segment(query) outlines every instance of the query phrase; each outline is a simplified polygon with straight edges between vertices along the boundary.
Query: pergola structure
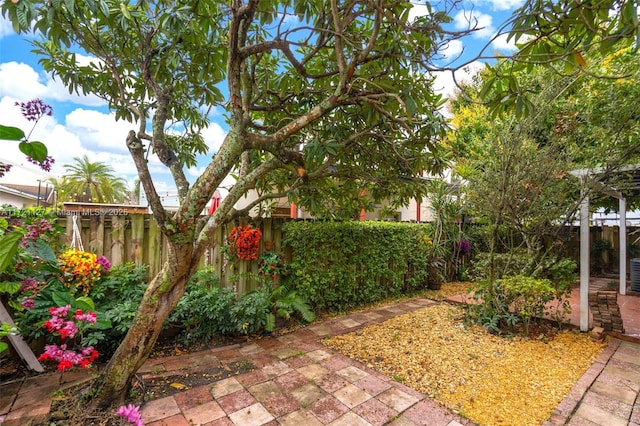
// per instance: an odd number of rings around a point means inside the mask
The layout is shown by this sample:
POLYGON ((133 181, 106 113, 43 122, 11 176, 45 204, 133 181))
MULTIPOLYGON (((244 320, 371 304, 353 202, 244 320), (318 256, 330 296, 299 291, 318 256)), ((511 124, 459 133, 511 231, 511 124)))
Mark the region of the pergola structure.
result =
MULTIPOLYGON (((603 177, 606 173, 606 169, 579 169, 570 173, 579 178, 582 185, 582 199, 580 211, 580 303, 579 307, 580 321, 580 331, 588 331, 588 316, 589 312, 588 297, 590 269, 590 233, 589 229, 590 213, 589 209, 590 201, 585 189, 589 185, 594 186, 599 191, 619 200, 619 294, 626 295, 627 257, 626 198, 619 189, 607 184, 610 179, 603 177)), ((640 189, 640 165, 630 165, 617 170, 615 174, 628 173, 630 178, 625 181, 627 187, 636 190, 640 189)))

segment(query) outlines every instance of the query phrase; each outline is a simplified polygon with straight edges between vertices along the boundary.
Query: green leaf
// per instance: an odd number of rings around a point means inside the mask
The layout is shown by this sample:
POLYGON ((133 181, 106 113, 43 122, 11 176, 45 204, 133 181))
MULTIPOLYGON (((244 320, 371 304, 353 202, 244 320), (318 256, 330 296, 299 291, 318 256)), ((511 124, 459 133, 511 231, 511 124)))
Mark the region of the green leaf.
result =
POLYGON ((17 293, 20 289, 21 288, 21 284, 19 282, 3 281, 1 282, 0 283, 0 293, 4 293, 13 294, 17 293))
POLYGON ((23 235, 20 231, 13 231, 12 233, 6 234, 0 238, 0 273, 6 270, 6 269, 11 263, 14 257, 17 253, 20 241, 23 235))
POLYGON ((122 2, 124 3, 120 3, 120 9, 124 17, 129 20, 130 18, 131 20, 131 16, 128 9, 127 4, 128 3, 122 2))
POLYGON ((95 305, 93 301, 90 297, 82 296, 75 299, 75 307, 86 311, 87 310, 91 310, 91 311, 95 310, 95 305))
POLYGON ((52 293, 52 299, 55 305, 59 307, 64 307, 62 306, 70 305, 70 306, 74 305, 75 301, 72 296, 68 293, 61 293, 56 292, 52 293))
POLYGON ((405 104, 409 115, 412 116, 417 112, 418 106, 415 100, 412 96, 406 94, 405 99, 405 104))
POLYGON ((24 132, 20 129, 15 127, 11 127, 0 125, 0 139, 3 140, 16 140, 14 141, 23 140, 25 136, 24 132))
POLYGON ((50 263, 56 263, 57 259, 55 253, 51 248, 48 243, 40 239, 31 243, 24 249, 34 255, 50 263))
POLYGON ((35 142, 24 142, 24 141, 19 144, 19 148, 21 152, 30 157, 34 160, 41 163, 45 161, 48 153, 47 147, 41 142, 33 141, 35 142))
POLYGON ((92 329, 101 330, 105 330, 113 328, 112 322, 107 319, 106 319, 104 315, 99 315, 98 314, 96 323, 92 326, 92 329))
POLYGON ((274 314, 270 313, 267 313, 266 318, 265 326, 265 330, 270 332, 274 330, 275 326, 275 318, 274 314))
POLYGON ((1 353, 6 350, 8 349, 8 344, 7 344, 4 342, 0 342, 0 353, 1 353))

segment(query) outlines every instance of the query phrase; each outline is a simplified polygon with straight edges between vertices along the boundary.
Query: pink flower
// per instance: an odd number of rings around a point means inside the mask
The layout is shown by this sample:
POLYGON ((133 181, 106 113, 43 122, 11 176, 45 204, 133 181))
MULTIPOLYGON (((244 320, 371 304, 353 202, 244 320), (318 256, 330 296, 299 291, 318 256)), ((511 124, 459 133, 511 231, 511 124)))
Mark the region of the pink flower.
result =
MULTIPOLYGON (((77 309, 74 314, 72 320, 66 320, 71 307, 68 305, 63 307, 53 307, 49 309, 51 318, 43 324, 49 332, 59 334, 62 339, 73 338, 79 332, 78 323, 83 322, 91 324, 95 324, 97 320, 97 315, 93 312, 84 313, 81 309, 77 309)), ((66 344, 58 345, 45 345, 45 350, 37 360, 44 361, 54 361, 58 362, 58 370, 66 370, 78 365, 84 368, 91 364, 98 356, 98 352, 91 346, 84 348, 80 348, 80 353, 67 348, 66 344)))
POLYGON ((109 260, 104 256, 100 256, 96 259, 96 263, 100 264, 102 267, 105 273, 107 273, 111 267, 111 264, 109 260))
POLYGON ((128 405, 119 407, 117 411, 116 410, 116 415, 124 418, 131 424, 135 426, 143 426, 144 424, 138 406, 134 406, 132 403, 128 405))
POLYGON ((20 301, 21 305, 24 309, 31 309, 35 307, 35 296, 26 296, 22 298, 21 303, 20 301))
POLYGON ((74 338, 78 331, 78 328, 74 321, 65 321, 64 326, 58 329, 57 328, 57 332, 63 339, 68 338, 74 338))
POLYGON ((77 310, 75 315, 72 317, 77 321, 83 321, 91 324, 95 324, 97 320, 97 315, 93 312, 88 312, 84 315, 82 310, 77 310))

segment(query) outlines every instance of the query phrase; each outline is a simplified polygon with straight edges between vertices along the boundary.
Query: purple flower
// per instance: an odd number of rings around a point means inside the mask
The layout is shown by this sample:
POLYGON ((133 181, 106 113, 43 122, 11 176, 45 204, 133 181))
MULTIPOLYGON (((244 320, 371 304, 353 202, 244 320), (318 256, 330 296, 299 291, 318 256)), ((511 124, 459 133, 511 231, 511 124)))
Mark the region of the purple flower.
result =
POLYGON ((35 279, 31 278, 26 278, 22 281, 21 282, 21 286, 20 293, 24 293, 37 290, 39 286, 39 284, 35 279))
POLYGON ((31 241, 35 242, 41 235, 53 229, 51 224, 48 220, 44 219, 40 219, 35 221, 31 224, 26 226, 27 232, 23 237, 21 243, 21 247, 23 248, 27 247, 29 242, 31 241))
POLYGON ((16 102, 15 105, 20 106, 23 117, 30 121, 38 121, 42 116, 46 115, 51 116, 53 111, 52 107, 39 99, 34 99, 25 103, 23 102, 16 102))
POLYGON ((466 255, 471 253, 471 245, 469 241, 464 239, 455 243, 455 250, 462 255, 466 255))
POLYGON ((96 263, 100 264, 105 273, 107 273, 111 267, 111 264, 109 260, 104 256, 100 256, 96 259, 96 263))
POLYGON ((49 172, 55 160, 54 158, 50 156, 46 156, 45 160, 41 162, 38 161, 28 156, 27 155, 27 160, 31 163, 37 165, 43 170, 47 172, 49 172))
POLYGON ((143 426, 144 424, 138 406, 134 406, 132 403, 128 405, 119 407, 117 411, 116 410, 116 415, 124 418, 131 424, 135 426, 143 426))

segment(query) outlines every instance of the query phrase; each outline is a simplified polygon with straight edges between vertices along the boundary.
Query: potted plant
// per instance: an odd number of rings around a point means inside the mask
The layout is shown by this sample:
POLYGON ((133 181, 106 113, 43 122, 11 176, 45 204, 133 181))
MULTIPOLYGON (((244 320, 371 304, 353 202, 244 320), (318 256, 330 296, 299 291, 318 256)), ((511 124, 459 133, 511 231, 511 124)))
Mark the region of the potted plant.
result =
POLYGON ((259 247, 260 239, 262 235, 261 230, 250 225, 246 225, 244 226, 237 226, 232 229, 227 237, 228 245, 225 250, 226 253, 231 259, 236 256, 241 260, 256 260, 259 247))
POLYGON ((261 256, 258 268, 258 272, 263 276, 270 277, 274 280, 281 276, 289 274, 289 268, 284 259, 283 255, 272 251, 268 251, 270 252, 266 252, 261 256))

